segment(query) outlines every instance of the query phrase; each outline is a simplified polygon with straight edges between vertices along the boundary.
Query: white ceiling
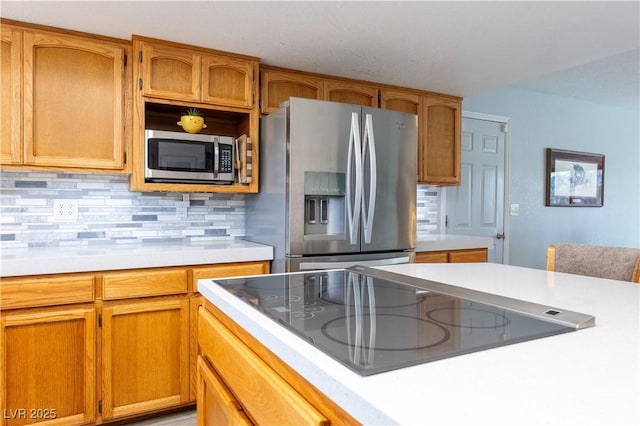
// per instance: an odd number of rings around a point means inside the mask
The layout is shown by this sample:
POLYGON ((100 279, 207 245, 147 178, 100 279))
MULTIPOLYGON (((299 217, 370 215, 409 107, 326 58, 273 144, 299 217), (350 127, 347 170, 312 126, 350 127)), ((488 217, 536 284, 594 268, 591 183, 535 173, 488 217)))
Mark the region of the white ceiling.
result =
POLYGON ((472 1, 355 2, 189 1, 17 1, 1 0, 0 14, 6 18, 61 27, 126 39, 136 34, 261 57, 262 63, 340 76, 417 88, 467 97, 505 86, 516 86, 618 106, 636 108, 640 103, 640 1, 496 2, 472 1))

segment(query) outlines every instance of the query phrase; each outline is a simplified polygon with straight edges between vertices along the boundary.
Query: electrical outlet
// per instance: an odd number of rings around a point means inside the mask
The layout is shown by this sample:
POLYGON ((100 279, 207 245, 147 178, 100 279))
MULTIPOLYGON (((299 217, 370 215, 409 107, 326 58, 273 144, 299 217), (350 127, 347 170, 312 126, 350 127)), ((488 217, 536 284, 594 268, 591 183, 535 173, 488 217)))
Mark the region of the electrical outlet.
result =
POLYGON ((189 202, 187 201, 179 201, 177 202, 176 203, 176 217, 179 218, 183 219, 187 218, 188 208, 189 202))
POLYGON ((58 199, 53 201, 53 220, 58 221, 73 221, 78 219, 78 200, 68 199, 58 199))

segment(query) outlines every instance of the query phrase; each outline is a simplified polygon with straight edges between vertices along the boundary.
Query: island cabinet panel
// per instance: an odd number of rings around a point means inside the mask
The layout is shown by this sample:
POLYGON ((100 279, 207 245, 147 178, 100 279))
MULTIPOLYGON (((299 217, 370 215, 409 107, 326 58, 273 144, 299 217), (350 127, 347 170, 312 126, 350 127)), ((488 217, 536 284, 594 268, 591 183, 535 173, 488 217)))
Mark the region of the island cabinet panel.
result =
POLYGON ((25 311, 3 312, 0 319, 2 337, 1 362, 2 391, 0 395, 0 405, 3 409, 2 426, 29 424, 77 425, 95 422, 96 394, 95 380, 96 364, 96 311, 91 305, 77 305, 63 309, 54 308, 25 311))
POLYGON ((124 61, 128 50, 128 46, 107 41, 50 32, 27 30, 23 31, 24 89, 24 141, 25 151, 24 164, 34 166, 113 170, 124 170, 125 134, 125 103, 129 99, 125 94, 128 79, 124 61))
MULTIPOLYGON (((190 269, 192 288, 194 292, 197 292, 197 280, 202 279, 267 274, 270 272, 270 261, 254 261, 202 266, 195 266, 190 269)), ((197 390, 197 358, 199 354, 197 337, 198 335, 198 309, 203 303, 203 297, 196 293, 189 299, 190 309, 190 341, 189 345, 190 351, 190 400, 195 402, 197 390)))
POLYGON ((23 160, 22 139, 21 135, 22 129, 22 100, 21 96, 22 80, 22 32, 17 29, 4 25, 1 29, 1 77, 0 130, 0 164, 21 164, 23 160))
POLYGON ((430 251, 416 252, 416 263, 459 263, 482 262, 488 262, 488 249, 484 248, 478 248, 476 249, 464 249, 456 250, 434 251, 430 251))
MULTIPOLYGON (((204 308, 200 308, 199 313, 198 338, 203 354, 212 364, 215 370, 232 394, 235 395, 242 409, 251 420, 257 424, 279 424, 318 425, 327 424, 328 420, 259 357, 244 344, 228 329, 204 308)), ((201 413, 209 412, 209 407, 205 406, 200 409, 201 413)), ((215 403, 222 405, 224 401, 218 398, 215 403)), ((237 411, 232 405, 227 411, 237 411)))
POLYGON ((105 420, 128 416, 162 409, 187 403, 189 398, 189 329, 188 300, 184 297, 146 299, 139 302, 106 302, 102 310, 102 404, 103 410, 102 415, 105 420))
POLYGON ((198 382, 197 401, 198 399, 197 426, 222 425, 252 425, 251 421, 244 413, 242 407, 225 385, 219 377, 203 358, 199 357, 197 362, 198 376, 198 382))
POLYGON ((260 73, 261 99, 261 113, 266 114, 271 113, 279 108, 282 102, 287 100, 291 97, 314 99, 318 100, 323 99, 324 93, 324 79, 301 73, 292 72, 263 68, 260 73))
POLYGON ((418 179, 419 183, 446 185, 460 185, 461 153, 461 101, 444 96, 430 95, 422 97, 422 126, 419 144, 418 179))

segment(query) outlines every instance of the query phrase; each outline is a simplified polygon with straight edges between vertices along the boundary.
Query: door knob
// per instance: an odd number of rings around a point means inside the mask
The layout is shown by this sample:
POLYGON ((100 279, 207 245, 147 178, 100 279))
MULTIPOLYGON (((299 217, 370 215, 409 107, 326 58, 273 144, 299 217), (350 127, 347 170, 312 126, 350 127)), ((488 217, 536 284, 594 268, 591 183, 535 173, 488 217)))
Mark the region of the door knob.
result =
POLYGON ((503 233, 497 233, 496 236, 497 239, 503 239, 505 238, 505 234, 503 233))

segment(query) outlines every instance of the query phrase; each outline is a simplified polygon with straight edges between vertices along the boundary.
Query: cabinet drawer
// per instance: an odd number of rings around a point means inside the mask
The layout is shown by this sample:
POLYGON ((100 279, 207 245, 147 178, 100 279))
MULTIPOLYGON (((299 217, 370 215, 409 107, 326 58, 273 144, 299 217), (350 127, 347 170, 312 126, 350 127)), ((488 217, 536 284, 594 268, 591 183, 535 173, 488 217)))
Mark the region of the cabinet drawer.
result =
POLYGON ((187 289, 187 270, 183 268, 176 269, 160 268, 159 269, 141 270, 109 273, 103 274, 103 299, 108 300, 139 297, 156 296, 186 293, 187 289))
POLYGON ((448 263, 448 257, 446 252, 416 252, 416 263, 448 263))
POLYGON ((192 270, 192 277, 194 288, 197 292, 197 281, 201 279, 229 277, 265 274, 269 273, 269 264, 268 260, 263 262, 246 262, 226 264, 215 265, 203 267, 194 267, 192 270))
POLYGON ((318 425, 327 423, 327 419, 320 413, 279 375, 204 308, 200 308, 198 323, 198 340, 204 354, 211 362, 225 384, 234 395, 252 420, 258 424, 281 424, 318 425))
POLYGON ((0 300, 0 306, 3 310, 10 309, 58 305, 88 302, 93 302, 95 294, 94 277, 90 275, 71 275, 54 277, 45 276, 22 278, 2 278, 0 292, 2 296, 0 300))
POLYGON ((452 263, 485 262, 487 262, 488 258, 488 249, 469 249, 467 250, 459 250, 453 251, 449 253, 449 262, 452 263))

